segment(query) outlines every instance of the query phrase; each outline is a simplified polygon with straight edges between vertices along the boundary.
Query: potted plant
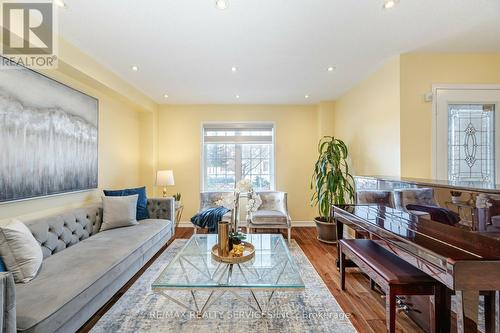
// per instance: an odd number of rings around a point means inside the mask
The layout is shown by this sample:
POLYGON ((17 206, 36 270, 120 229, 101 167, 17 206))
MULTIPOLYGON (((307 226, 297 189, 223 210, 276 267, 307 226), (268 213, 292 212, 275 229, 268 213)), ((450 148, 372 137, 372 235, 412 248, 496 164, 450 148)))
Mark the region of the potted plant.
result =
POLYGON ((333 205, 340 205, 352 202, 354 198, 354 179, 350 173, 347 160, 349 155, 347 146, 343 141, 330 136, 325 136, 319 141, 318 148, 319 157, 315 164, 311 184, 314 193, 311 199, 311 205, 318 206, 319 216, 314 219, 316 224, 318 235, 318 240, 327 243, 335 243, 337 239, 335 221, 333 215, 333 205))
POLYGON ((181 206, 181 195, 180 193, 176 193, 173 197, 175 201, 175 207, 178 208, 181 206))
POLYGON ((246 238, 246 235, 238 231, 234 231, 229 233, 229 251, 231 251, 232 250, 234 245, 238 245, 242 243, 246 238))

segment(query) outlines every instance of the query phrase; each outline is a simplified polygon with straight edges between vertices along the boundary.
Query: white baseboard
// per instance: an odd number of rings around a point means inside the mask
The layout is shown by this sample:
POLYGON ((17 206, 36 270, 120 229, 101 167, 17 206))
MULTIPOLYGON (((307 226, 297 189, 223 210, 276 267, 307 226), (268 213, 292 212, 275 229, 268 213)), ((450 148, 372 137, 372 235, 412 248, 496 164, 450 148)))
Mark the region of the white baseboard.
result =
MULTIPOLYGON (((315 225, 314 221, 292 221, 292 227, 314 227, 315 225)), ((178 226, 181 227, 193 227, 193 224, 189 221, 181 221, 178 226)))

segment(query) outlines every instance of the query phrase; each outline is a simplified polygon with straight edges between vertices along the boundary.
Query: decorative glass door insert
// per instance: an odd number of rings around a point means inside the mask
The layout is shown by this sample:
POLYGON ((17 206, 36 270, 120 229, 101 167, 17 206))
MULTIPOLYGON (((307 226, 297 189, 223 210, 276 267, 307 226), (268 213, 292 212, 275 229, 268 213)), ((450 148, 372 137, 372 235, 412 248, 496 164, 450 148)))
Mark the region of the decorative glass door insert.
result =
POLYGON ((466 181, 495 182, 495 104, 448 104, 448 179, 451 181, 466 181))

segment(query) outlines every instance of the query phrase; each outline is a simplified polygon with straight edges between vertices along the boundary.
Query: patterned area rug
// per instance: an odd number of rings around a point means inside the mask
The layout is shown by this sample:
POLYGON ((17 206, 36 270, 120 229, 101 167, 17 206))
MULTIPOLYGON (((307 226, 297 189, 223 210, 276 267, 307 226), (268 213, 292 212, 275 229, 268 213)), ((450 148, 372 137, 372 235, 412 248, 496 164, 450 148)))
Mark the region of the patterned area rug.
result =
MULTIPOLYGON (((186 240, 175 240, 165 251, 96 324, 91 332, 97 333, 120 332, 217 332, 245 333, 252 332, 333 332, 340 333, 356 331, 349 320, 349 316, 343 312, 339 305, 296 242, 292 241, 290 251, 300 271, 301 276, 306 287, 304 291, 287 298, 279 292, 275 297, 275 302, 280 305, 264 318, 241 300, 229 293, 225 294, 210 307, 203 318, 198 319, 195 314, 184 309, 162 295, 153 293, 150 288, 151 284, 186 242, 186 240)), ((188 292, 168 292, 186 303, 192 302, 188 292)), ((248 293, 248 302, 251 302, 251 297, 248 293)))

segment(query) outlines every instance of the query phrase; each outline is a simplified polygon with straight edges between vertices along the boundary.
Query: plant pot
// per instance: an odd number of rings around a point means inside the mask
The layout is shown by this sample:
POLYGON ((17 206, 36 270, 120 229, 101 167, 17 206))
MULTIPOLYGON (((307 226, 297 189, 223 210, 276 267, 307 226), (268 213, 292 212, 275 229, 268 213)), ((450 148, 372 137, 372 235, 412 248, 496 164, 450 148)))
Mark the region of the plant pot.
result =
POLYGON ((325 219, 321 217, 316 217, 314 220, 316 224, 317 232, 317 239, 322 242, 330 244, 335 244, 337 241, 336 223, 334 222, 330 222, 325 219))

